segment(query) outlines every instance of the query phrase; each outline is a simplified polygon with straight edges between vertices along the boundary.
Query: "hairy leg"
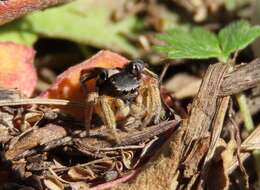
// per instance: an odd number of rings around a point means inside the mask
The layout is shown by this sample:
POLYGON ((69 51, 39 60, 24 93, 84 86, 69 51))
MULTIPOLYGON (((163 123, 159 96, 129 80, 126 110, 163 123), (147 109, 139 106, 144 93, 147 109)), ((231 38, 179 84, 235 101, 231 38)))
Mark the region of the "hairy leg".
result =
POLYGON ((97 107, 97 112, 98 114, 101 118, 104 124, 111 130, 112 134, 114 137, 116 141, 116 143, 120 144, 121 141, 118 135, 116 127, 116 120, 115 115, 111 107, 111 105, 112 101, 106 96, 101 96, 98 98, 97 107))

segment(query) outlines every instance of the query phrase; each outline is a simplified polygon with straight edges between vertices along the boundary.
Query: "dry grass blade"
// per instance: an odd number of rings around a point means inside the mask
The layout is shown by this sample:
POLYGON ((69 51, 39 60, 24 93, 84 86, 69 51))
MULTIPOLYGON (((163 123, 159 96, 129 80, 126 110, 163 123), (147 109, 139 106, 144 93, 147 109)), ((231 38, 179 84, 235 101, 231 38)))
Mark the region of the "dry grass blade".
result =
POLYGON ((84 104, 79 102, 74 102, 74 101, 58 99, 52 99, 34 98, 22 98, 20 99, 12 99, 0 100, 0 106, 13 106, 26 105, 33 104, 50 105, 58 105, 63 106, 80 107, 84 107, 84 104))
POLYGON ((155 136, 160 134, 170 129, 173 129, 179 126, 179 121, 175 120, 170 120, 172 121, 166 121, 154 126, 150 126, 150 127, 143 130, 144 131, 137 132, 133 134, 122 137, 121 141, 122 141, 120 145, 129 145, 134 144, 138 142, 143 142, 154 137, 155 136))
POLYGON ((244 151, 248 151, 259 150, 260 148, 260 142, 255 142, 251 143, 247 143, 243 145, 241 145, 241 150, 244 151))
MULTIPOLYGON (((228 106, 230 97, 224 97, 221 101, 221 103, 218 109, 218 111, 212 125, 211 139, 209 147, 209 150, 204 161, 204 166, 202 167, 207 167, 207 166, 212 158, 215 152, 216 147, 218 139, 219 139, 221 131, 222 131, 224 120, 228 106)), ((206 174, 206 168, 203 169, 205 169, 204 173, 206 174)))
POLYGON ((55 179, 61 182, 66 183, 70 183, 70 182, 65 180, 60 177, 54 172, 52 168, 48 168, 48 171, 52 174, 55 179))
POLYGON ((44 183, 46 186, 47 187, 50 189, 57 190, 64 190, 64 185, 58 180, 54 177, 52 176, 47 176, 45 180, 44 178, 44 183))
MULTIPOLYGON (((260 143, 260 137, 259 139, 260 133, 260 124, 245 140, 241 145, 241 151, 243 151, 240 155, 240 159, 242 163, 244 161, 252 154, 248 152, 244 152, 244 151, 248 151, 253 149, 253 147, 258 148, 260 143), (258 146, 255 146, 256 145, 258 146)), ((232 163, 228 166, 228 172, 231 173, 239 166, 239 163, 237 159, 234 159, 232 163)))
POLYGON ((125 146, 111 147, 99 148, 99 150, 106 151, 120 150, 129 149, 140 149, 144 148, 144 145, 131 145, 129 146, 125 146))
POLYGON ((190 147, 191 149, 191 144, 198 139, 206 137, 216 112, 218 105, 218 96, 220 87, 226 72, 227 72, 228 67, 222 63, 218 63, 210 66, 207 71, 205 75, 199 91, 192 104, 192 109, 190 113, 190 116, 187 123, 187 132, 184 139, 185 149, 184 153, 186 156, 189 152, 190 147))
POLYGON ((74 180, 92 180, 96 178, 95 174, 90 168, 86 166, 86 167, 75 166, 70 169, 69 168, 68 175, 74 180))
POLYGON ((111 134, 108 128, 103 127, 98 130, 94 129, 90 131, 90 136, 85 138, 74 138, 74 147, 80 151, 80 152, 89 156, 98 157, 102 158, 102 157, 106 156, 106 151, 111 153, 119 150, 123 150, 132 149, 132 150, 145 148, 143 147, 147 145, 142 144, 154 138, 155 136, 160 135, 170 130, 173 130, 179 127, 179 121, 173 120, 169 121, 166 121, 154 126, 150 126, 146 128, 141 131, 137 129, 133 129, 130 131, 121 131, 120 135, 121 143, 114 147, 114 143, 111 140, 111 134))

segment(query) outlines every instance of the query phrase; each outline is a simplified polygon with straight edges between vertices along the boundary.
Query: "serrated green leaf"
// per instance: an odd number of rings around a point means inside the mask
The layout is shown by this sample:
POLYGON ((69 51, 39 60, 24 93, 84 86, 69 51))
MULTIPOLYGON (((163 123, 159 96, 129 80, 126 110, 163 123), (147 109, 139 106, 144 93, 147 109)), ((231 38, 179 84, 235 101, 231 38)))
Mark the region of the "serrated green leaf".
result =
POLYGON ((172 59, 205 59, 213 57, 217 57, 221 56, 221 49, 220 49, 217 37, 212 33, 202 28, 194 28, 190 31, 186 31, 175 29, 170 31, 166 34, 158 35, 158 38, 166 43, 166 44, 167 45, 155 47, 158 51, 163 53, 167 53, 168 57, 172 59))
POLYGON ((38 37, 37 35, 33 33, 26 29, 25 24, 22 20, 21 20, 14 22, 4 26, 1 26, 0 33, 0 41, 4 42, 5 41, 9 41, 30 46, 32 46, 36 41, 38 37))
POLYGON ((233 23, 221 30, 218 35, 219 42, 224 56, 227 59, 230 55, 233 52, 237 50, 242 49, 249 45, 251 43, 258 37, 260 36, 260 28, 259 26, 255 26, 251 27, 249 23, 245 21, 239 21, 234 23, 233 23))

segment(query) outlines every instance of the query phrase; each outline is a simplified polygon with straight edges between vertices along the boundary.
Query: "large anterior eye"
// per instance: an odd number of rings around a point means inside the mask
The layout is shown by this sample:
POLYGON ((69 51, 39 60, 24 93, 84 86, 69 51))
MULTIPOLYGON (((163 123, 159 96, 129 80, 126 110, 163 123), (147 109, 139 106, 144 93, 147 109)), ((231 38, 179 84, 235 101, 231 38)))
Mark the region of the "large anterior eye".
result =
POLYGON ((143 70, 144 68, 144 62, 142 60, 138 59, 132 61, 128 64, 127 69, 128 71, 136 76, 139 76, 143 70))
POLYGON ((101 83, 107 80, 108 78, 108 74, 107 70, 103 69, 102 69, 99 74, 98 77, 98 82, 101 83))

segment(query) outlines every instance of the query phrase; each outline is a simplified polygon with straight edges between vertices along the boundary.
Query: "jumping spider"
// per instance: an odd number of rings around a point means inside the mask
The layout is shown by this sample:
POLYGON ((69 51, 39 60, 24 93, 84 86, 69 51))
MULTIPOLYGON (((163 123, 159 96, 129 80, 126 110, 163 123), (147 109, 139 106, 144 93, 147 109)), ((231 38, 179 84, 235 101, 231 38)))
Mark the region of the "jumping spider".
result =
POLYGON ((161 117, 164 112, 159 89, 159 84, 157 75, 153 73, 144 67, 144 62, 138 59, 130 62, 122 68, 113 69, 97 68, 89 70, 82 70, 80 80, 80 82, 84 92, 87 96, 86 99, 85 122, 85 126, 88 134, 90 128, 93 115, 93 113, 97 114, 105 125, 110 128, 113 136, 118 144, 121 142, 117 132, 117 122, 123 120, 127 121, 132 119, 142 127, 145 127, 151 123, 158 123, 161 117), (95 90, 91 90, 87 87, 91 79, 96 79, 95 90), (88 84, 85 82, 89 81, 88 84))

